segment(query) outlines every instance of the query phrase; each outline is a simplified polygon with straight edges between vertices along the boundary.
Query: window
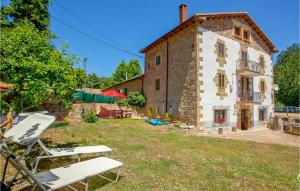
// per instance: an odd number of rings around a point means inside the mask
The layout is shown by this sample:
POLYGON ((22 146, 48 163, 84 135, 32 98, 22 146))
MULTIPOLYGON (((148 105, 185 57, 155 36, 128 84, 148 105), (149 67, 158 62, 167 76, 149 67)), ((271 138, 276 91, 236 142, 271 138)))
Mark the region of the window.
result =
POLYGON ((249 31, 244 29, 243 30, 243 39, 249 41, 250 39, 249 31))
POLYGON ((264 109, 259 109, 259 121, 265 121, 266 119, 267 109, 263 108, 264 109))
POLYGON ((265 62, 264 57, 262 56, 260 56, 259 63, 260 63, 260 67, 263 68, 264 68, 265 62))
POLYGON ((224 52, 224 44, 220 42, 218 42, 218 55, 224 57, 225 53, 224 52))
POLYGON ((156 56, 156 65, 160 65, 160 56, 156 56))
POLYGON ((248 56, 246 51, 242 51, 242 65, 246 67, 247 67, 248 63, 248 56))
POLYGON ((219 72, 218 76, 219 78, 219 82, 218 86, 222 88, 226 87, 225 86, 224 81, 225 75, 224 74, 220 74, 219 72))
POLYGON ((260 81, 261 92, 264 93, 265 91, 265 82, 264 81, 260 81))
POLYGON ((253 92, 253 78, 247 78, 247 89, 246 89, 248 92, 249 96, 252 96, 253 92))
POLYGON ((241 37, 241 27, 239 27, 235 26, 234 29, 234 35, 238 37, 241 37))
POLYGON ((118 92, 123 94, 127 96, 128 89, 126 88, 121 88, 121 90, 120 88, 118 92))
POLYGON ((160 79, 156 79, 155 88, 156 90, 160 90, 160 79))
POLYGON ((226 121, 226 110, 224 109, 220 110, 214 110, 214 123, 220 124, 224 124, 226 121))

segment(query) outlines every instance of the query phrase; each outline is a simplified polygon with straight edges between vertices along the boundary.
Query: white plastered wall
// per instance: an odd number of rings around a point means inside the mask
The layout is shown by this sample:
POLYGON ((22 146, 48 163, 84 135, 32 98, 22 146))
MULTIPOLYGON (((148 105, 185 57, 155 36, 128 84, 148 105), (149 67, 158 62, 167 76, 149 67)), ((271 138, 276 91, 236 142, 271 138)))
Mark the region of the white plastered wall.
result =
POLYGON ((253 88, 254 92, 260 92, 259 88, 259 84, 261 79, 264 78, 266 84, 265 95, 266 97, 261 104, 254 104, 253 112, 254 126, 256 126, 256 125, 259 120, 259 108, 267 108, 267 112, 266 116, 268 120, 270 116, 273 111, 273 102, 272 104, 273 97, 272 99, 273 83, 272 60, 270 55, 264 52, 249 47, 248 49, 249 57, 250 60, 253 60, 258 62, 259 60, 260 55, 263 55, 265 60, 265 74, 258 77, 254 77, 253 80, 253 88))
POLYGON ((200 43, 200 47, 203 51, 199 54, 203 59, 200 64, 202 66, 202 70, 200 72, 204 75, 199 79, 204 82, 200 89, 205 91, 200 94, 201 99, 200 104, 203 108, 202 112, 203 114, 203 125, 208 129, 212 127, 214 118, 214 108, 221 108, 223 107, 227 109, 227 123, 229 123, 228 127, 235 126, 237 121, 236 112, 234 108, 234 103, 235 105, 237 97, 236 78, 235 74, 236 72, 236 64, 239 57, 240 44, 233 40, 220 35, 214 32, 206 30, 207 29, 199 28, 200 32, 199 37, 202 38, 202 42, 200 43), (214 79, 217 74, 218 69, 224 70, 229 82, 226 89, 227 96, 222 100, 216 95, 217 91, 217 87, 214 81, 214 79), (217 56, 215 52, 215 45, 218 39, 223 40, 227 49, 227 53, 226 62, 223 67, 220 67, 218 62, 216 60, 217 56))
MULTIPOLYGON (((199 80, 204 82, 200 89, 205 91, 199 94, 201 98, 200 105, 203 109, 202 110, 203 117, 201 121, 205 129, 212 129, 213 125, 214 114, 213 109, 216 108, 224 108, 228 109, 227 118, 229 124, 228 127, 236 126, 237 118, 237 112, 234 106, 238 100, 236 74, 237 61, 239 60, 240 54, 240 45, 238 41, 236 41, 200 27, 199 30, 200 31, 199 36, 202 40, 199 45, 202 50, 200 54, 202 58, 201 65, 203 69, 199 72, 204 75, 199 80), (229 82, 226 88, 227 96, 222 100, 216 95, 217 89, 214 79, 218 69, 224 70, 229 82), (218 39, 223 40, 227 49, 226 64, 221 68, 216 60, 215 45, 218 39)), ((258 109, 262 107, 268 107, 267 119, 273 110, 272 99, 273 76, 272 69, 272 63, 271 56, 264 52, 252 48, 248 48, 249 59, 252 60, 258 61, 260 55, 263 55, 265 59, 265 75, 258 77, 254 77, 253 82, 253 89, 255 92, 259 92, 259 86, 260 78, 265 78, 266 86, 265 100, 260 104, 254 104, 253 109, 253 116, 254 126, 258 121, 258 109)))

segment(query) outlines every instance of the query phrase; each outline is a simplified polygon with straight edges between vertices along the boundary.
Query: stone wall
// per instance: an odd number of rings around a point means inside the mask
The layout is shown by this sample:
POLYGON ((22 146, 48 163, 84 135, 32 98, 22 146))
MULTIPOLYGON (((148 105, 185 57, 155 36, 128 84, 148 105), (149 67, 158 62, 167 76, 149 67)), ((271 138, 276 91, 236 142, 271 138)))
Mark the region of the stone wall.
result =
POLYGON ((159 112, 163 112, 165 111, 166 99, 166 82, 167 76, 166 72, 167 64, 167 43, 165 42, 161 44, 150 50, 146 52, 145 57, 145 67, 144 72, 145 70, 144 85, 144 93, 146 97, 147 101, 146 110, 148 113, 149 111, 154 115, 155 115, 159 112), (156 91, 156 83, 155 83, 158 78, 160 81, 160 89, 156 91), (156 66, 156 56, 160 56, 160 64, 156 66))
POLYGON ((63 120, 63 118, 67 116, 69 111, 67 110, 60 104, 56 101, 51 101, 53 102, 49 102, 42 105, 38 108, 41 111, 48 111, 50 115, 52 115, 56 117, 56 120, 63 120))
MULTIPOLYGON (((72 106, 71 110, 67 110, 63 108, 64 107, 56 102, 50 102, 52 103, 47 103, 42 105, 39 109, 41 111, 48 111, 50 115, 56 116, 56 120, 62 120, 66 117, 67 117, 69 122, 71 125, 76 124, 82 123, 83 121, 81 117, 81 115, 84 110, 88 110, 92 109, 96 110, 96 113, 99 114, 101 110, 101 109, 114 110, 119 110, 120 108, 117 104, 99 103, 76 103, 72 104, 72 106)), ((141 115, 145 113, 145 112, 144 108, 141 108, 129 107, 127 108, 123 108, 121 109, 127 110, 131 110, 133 113, 132 117, 141 117, 141 115)))
MULTIPOLYGON (((103 110, 107 111, 118 110, 120 109, 119 105, 115 104, 99 103, 76 103, 72 105, 72 109, 69 111, 68 116, 68 117, 70 124, 77 124, 83 122, 81 115, 84 110, 90 110, 92 109, 96 111, 97 115, 100 115, 101 111, 103 110)), ((132 117, 136 118, 137 117, 141 117, 141 114, 144 114, 144 109, 142 108, 127 107, 127 108, 122 107, 123 111, 124 110, 132 111, 132 117)), ((112 119, 114 115, 112 113, 108 116, 105 116, 106 119, 106 117, 111 118, 112 116, 112 119)))
POLYGON ((179 120, 188 124, 197 126, 198 115, 197 104, 198 91, 197 90, 198 81, 197 74, 198 70, 197 63, 197 56, 199 52, 197 50, 198 46, 197 39, 197 28, 195 23, 174 36, 145 53, 145 64, 144 92, 147 98, 147 102, 146 111, 151 111, 154 115, 158 113, 162 114, 167 111, 171 115, 173 116, 175 120, 179 120), (160 78, 160 90, 155 90, 155 80, 160 78), (156 56, 160 56, 161 62, 157 66, 155 62, 156 56), (168 74, 167 71, 167 58, 168 60, 168 74), (168 77, 168 90, 167 87, 167 75, 168 77))
POLYGON ((214 32, 218 33, 218 34, 226 37, 239 42, 241 44, 246 44, 246 46, 249 46, 261 51, 271 54, 271 52, 269 48, 268 47, 258 35, 249 25, 243 18, 228 18, 226 19, 209 19, 202 24, 201 23, 201 27, 211 31, 214 32), (245 27, 250 33, 250 42, 246 42, 241 39, 234 36, 234 26, 236 26, 245 27))

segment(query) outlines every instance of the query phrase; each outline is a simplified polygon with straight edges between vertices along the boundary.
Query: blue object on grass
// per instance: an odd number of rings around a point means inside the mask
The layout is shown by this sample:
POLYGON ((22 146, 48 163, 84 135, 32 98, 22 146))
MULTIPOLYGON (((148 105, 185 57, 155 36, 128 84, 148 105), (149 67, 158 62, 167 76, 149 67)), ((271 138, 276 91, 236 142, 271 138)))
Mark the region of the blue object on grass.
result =
POLYGON ((151 119, 153 120, 149 119, 146 119, 146 122, 150 123, 152 125, 168 125, 168 122, 166 121, 160 121, 157 119, 151 119))

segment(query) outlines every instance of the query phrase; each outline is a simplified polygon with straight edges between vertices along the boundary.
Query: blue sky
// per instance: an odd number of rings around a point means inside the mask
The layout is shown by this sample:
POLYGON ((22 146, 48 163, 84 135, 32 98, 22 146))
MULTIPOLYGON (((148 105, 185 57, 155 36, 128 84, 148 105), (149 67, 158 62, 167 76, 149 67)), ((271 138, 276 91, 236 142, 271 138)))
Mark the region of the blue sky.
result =
MULTIPOLYGON (((112 43, 100 34, 92 30, 84 25, 58 5, 57 2, 62 5, 84 21, 88 23, 111 39, 120 47, 143 56, 143 54, 137 53, 144 47, 174 27, 178 24, 178 6, 183 2, 188 5, 189 17, 196 13, 206 12, 246 11, 251 15, 280 51, 293 43, 298 42, 299 26, 299 0, 188 0, 184 1, 180 0, 97 0, 53 0, 50 10, 50 14, 85 32, 107 42, 112 43)), ((51 19, 51 30, 59 37, 54 42, 58 48, 62 42, 67 42, 70 46, 70 52, 79 55, 81 58, 88 57, 87 68, 88 73, 94 72, 102 76, 110 76, 113 72, 115 68, 121 60, 127 61, 135 57, 115 50, 85 36, 67 27, 58 21, 51 19)), ((138 58, 143 65, 144 62, 143 58, 138 58)))

